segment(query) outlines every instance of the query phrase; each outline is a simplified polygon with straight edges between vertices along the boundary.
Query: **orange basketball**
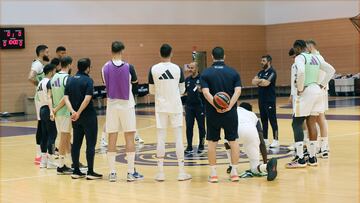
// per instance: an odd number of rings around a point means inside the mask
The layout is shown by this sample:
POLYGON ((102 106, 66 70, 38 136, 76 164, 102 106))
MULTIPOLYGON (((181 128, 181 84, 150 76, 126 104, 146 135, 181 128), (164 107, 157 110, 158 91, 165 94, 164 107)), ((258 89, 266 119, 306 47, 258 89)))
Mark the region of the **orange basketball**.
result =
POLYGON ((214 105, 219 109, 225 109, 229 106, 230 102, 230 96, 225 92, 219 92, 215 94, 213 98, 214 105))

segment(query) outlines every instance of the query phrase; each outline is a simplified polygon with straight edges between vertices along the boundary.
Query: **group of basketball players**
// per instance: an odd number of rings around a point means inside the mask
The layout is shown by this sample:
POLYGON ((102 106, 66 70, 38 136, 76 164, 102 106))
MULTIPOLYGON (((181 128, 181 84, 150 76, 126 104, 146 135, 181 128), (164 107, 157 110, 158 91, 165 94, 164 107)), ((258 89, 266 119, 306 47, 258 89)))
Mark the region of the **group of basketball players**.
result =
MULTIPOLYGON (((93 87, 93 82, 89 75, 91 67, 91 61, 87 58, 80 59, 77 63, 78 72, 74 76, 70 76, 73 62, 72 58, 66 55, 64 46, 57 49, 59 69, 56 64, 56 58, 50 64, 48 47, 42 44, 36 48, 37 59, 33 62, 29 76, 29 80, 37 86, 35 100, 38 123, 38 129, 36 135, 36 143, 40 145, 35 162, 40 163, 40 168, 57 168, 57 174, 71 174, 71 178, 101 179, 102 175, 94 172, 94 158, 97 135, 97 122, 96 113, 92 103, 93 87), (80 170, 79 155, 84 135, 87 141, 86 155, 88 166, 88 171, 86 175, 80 170), (54 157, 54 147, 57 132, 61 133, 59 145, 59 164, 55 164, 54 157), (65 163, 65 157, 69 155, 71 150, 73 168, 67 167, 65 163), (73 127, 73 146, 70 145, 71 129, 73 127)), ((269 182, 277 177, 277 160, 273 158, 267 161, 266 149, 259 120, 252 111, 252 105, 242 102, 238 108, 237 102, 241 92, 241 83, 239 74, 232 68, 224 63, 225 55, 224 48, 216 47, 212 50, 213 64, 202 72, 200 78, 201 91, 206 100, 206 123, 207 127, 206 138, 208 142, 208 156, 210 168, 209 182, 218 182, 218 177, 216 171, 216 147, 220 137, 220 130, 224 129, 226 142, 225 144, 231 164, 229 171, 231 181, 239 181, 239 176, 237 169, 239 154, 238 137, 243 138, 245 151, 250 161, 250 170, 240 176, 246 177, 267 175, 269 182), (226 92, 230 97, 229 107, 225 109, 218 109, 213 100, 213 96, 219 92, 226 92), (259 151, 262 155, 264 164, 260 164, 259 151)), ((118 179, 115 167, 116 147, 118 132, 124 132, 126 154, 128 163, 127 178, 129 182, 143 179, 145 177, 135 170, 135 147, 134 138, 136 129, 135 103, 132 88, 137 85, 137 78, 134 66, 124 61, 123 56, 125 48, 123 42, 116 41, 111 44, 112 58, 102 67, 102 78, 107 90, 107 102, 105 131, 108 135, 108 149, 107 156, 109 167, 109 181, 114 182, 118 179)), ((316 43, 299 40, 294 43, 296 57, 293 67, 294 73, 291 86, 297 90, 296 94, 292 94, 294 111, 293 126, 297 156, 287 167, 304 167, 303 132, 303 122, 307 121, 309 132, 310 142, 307 146, 310 155, 307 161, 310 165, 316 165, 316 144, 315 140, 316 134, 315 119, 324 123, 324 116, 316 116, 324 111, 320 106, 324 107, 323 98, 324 94, 322 88, 326 86, 335 70, 317 53, 309 53, 306 49, 316 43), (326 73, 323 78, 319 79, 319 69, 326 73)), ((179 173, 177 179, 181 181, 189 180, 193 177, 184 170, 184 150, 182 134, 183 118, 183 108, 180 96, 185 92, 185 79, 182 69, 177 65, 171 62, 172 54, 172 47, 164 43, 160 48, 160 54, 161 62, 151 67, 148 78, 150 94, 155 94, 155 111, 157 134, 157 158, 158 172, 154 179, 158 181, 165 181, 164 169, 165 143, 168 125, 172 128, 175 139, 179 173)))

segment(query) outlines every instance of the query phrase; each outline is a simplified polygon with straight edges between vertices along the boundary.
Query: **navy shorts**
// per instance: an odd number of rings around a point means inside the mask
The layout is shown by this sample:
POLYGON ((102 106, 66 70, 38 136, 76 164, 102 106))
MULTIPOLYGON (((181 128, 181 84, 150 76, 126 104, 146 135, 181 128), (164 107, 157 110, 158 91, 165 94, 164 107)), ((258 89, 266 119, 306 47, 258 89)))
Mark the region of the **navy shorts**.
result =
POLYGON ((210 113, 206 115, 207 129, 207 135, 206 139, 209 141, 213 141, 216 142, 220 140, 221 139, 220 134, 221 129, 224 129, 225 137, 226 140, 231 141, 235 141, 238 137, 238 119, 236 107, 230 110, 230 111, 223 114, 217 113, 210 113))

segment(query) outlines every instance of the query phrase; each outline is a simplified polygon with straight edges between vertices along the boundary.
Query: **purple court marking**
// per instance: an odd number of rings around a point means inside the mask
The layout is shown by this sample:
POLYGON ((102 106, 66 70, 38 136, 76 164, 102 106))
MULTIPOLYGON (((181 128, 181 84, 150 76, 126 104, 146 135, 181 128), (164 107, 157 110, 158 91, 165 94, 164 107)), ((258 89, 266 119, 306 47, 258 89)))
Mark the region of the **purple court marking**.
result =
POLYGON ((35 134, 36 132, 36 128, 27 127, 23 127, 5 126, 0 126, 0 137, 18 136, 24 135, 28 135, 35 134))
MULTIPOLYGON (((326 115, 326 119, 329 120, 337 120, 352 121, 356 121, 360 120, 360 115, 326 115)), ((292 119, 292 114, 277 114, 277 118, 280 119, 292 119)), ((260 116, 258 113, 257 116, 260 116)))

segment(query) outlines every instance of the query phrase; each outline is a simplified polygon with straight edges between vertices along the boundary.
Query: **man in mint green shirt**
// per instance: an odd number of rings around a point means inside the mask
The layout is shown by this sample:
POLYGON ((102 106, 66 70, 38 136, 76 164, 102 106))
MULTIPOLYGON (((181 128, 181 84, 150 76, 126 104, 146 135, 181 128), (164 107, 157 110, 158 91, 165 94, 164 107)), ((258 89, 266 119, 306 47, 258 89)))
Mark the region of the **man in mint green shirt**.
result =
POLYGON ((65 87, 67 80, 69 76, 69 72, 71 69, 72 62, 72 58, 68 56, 64 56, 60 61, 61 69, 59 72, 54 75, 51 81, 51 90, 52 100, 54 111, 56 125, 58 130, 60 134, 59 155, 59 165, 56 172, 60 175, 67 174, 72 174, 72 170, 65 165, 65 158, 66 154, 70 155, 70 149, 71 129, 72 131, 70 113, 67 108, 64 101, 63 96, 64 98, 65 87))

